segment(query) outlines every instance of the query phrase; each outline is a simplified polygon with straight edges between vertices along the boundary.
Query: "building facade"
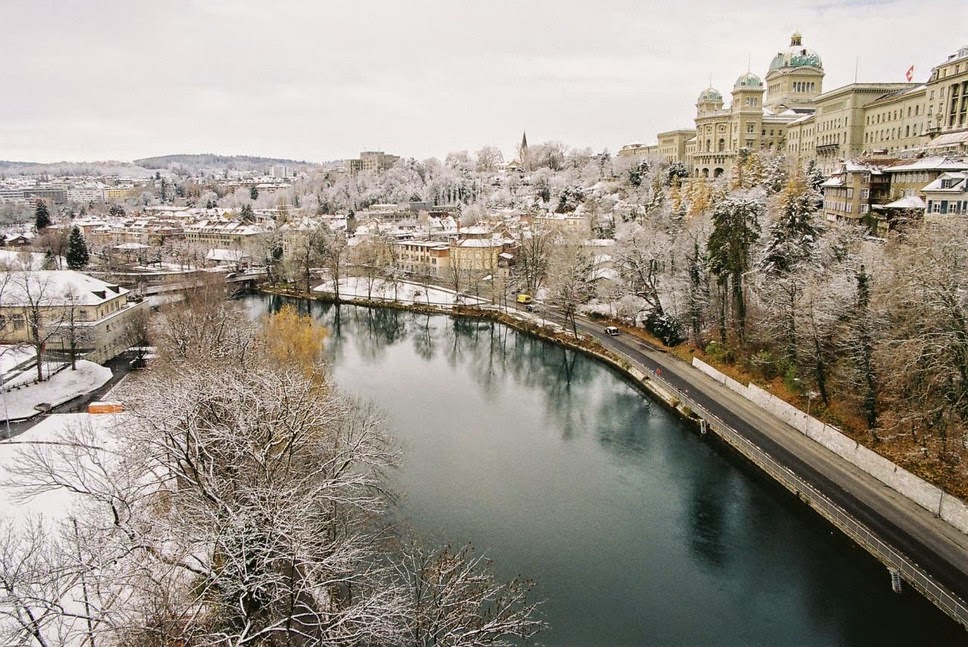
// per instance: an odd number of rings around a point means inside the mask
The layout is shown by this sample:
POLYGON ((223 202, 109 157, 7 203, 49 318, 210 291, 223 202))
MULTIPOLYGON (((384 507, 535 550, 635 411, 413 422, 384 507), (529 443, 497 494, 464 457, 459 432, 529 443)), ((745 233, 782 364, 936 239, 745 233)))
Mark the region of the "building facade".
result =
POLYGON ((132 330, 136 317, 146 315, 148 302, 133 303, 128 301, 129 290, 71 270, 41 270, 3 274, 5 288, 0 306, 0 341, 7 344, 28 343, 43 339, 46 351, 68 354, 73 344, 78 355, 95 362, 104 362, 125 350, 132 342, 132 330))
POLYGON ((751 151, 784 153, 804 166, 812 161, 828 174, 841 171, 844 161, 865 157, 911 157, 929 155, 968 155, 968 46, 961 48, 932 70, 926 83, 855 83, 824 92, 823 84, 825 73, 820 55, 804 45, 802 36, 794 32, 788 47, 774 54, 764 80, 749 71, 739 77, 733 86, 729 106, 720 92, 711 86, 702 91, 696 103, 695 129, 668 131, 657 134, 658 145, 629 147, 629 154, 653 155, 671 162, 682 161, 693 178, 714 178, 730 173, 743 152, 751 151))

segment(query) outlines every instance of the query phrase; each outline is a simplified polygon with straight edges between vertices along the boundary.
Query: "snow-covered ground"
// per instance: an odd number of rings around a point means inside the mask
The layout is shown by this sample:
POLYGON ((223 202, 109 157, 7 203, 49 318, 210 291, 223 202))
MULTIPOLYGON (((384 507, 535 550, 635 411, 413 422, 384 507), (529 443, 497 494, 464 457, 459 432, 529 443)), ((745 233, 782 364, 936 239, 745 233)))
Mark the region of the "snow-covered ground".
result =
POLYGON ((35 357, 35 352, 31 347, 25 346, 4 345, 6 346, 0 346, 0 374, 4 375, 18 366, 35 357))
MULTIPOLYGON (((52 414, 12 440, 0 441, 0 524, 3 528, 5 557, 23 561, 21 570, 15 575, 16 594, 7 597, 5 612, 24 604, 42 621, 42 634, 48 643, 71 647, 88 644, 82 624, 84 588, 68 575, 58 575, 44 559, 52 551, 58 536, 66 531, 71 518, 91 519, 91 514, 98 514, 81 495, 65 487, 37 487, 48 480, 37 474, 43 471, 42 464, 56 471, 66 482, 80 484, 79 474, 86 472, 92 483, 104 475, 97 467, 112 465, 117 440, 123 437, 117 431, 125 414, 52 414), (47 614, 47 601, 63 608, 64 614, 47 614), (73 450, 65 445, 80 442, 85 449, 73 450), (47 577, 56 588, 42 588, 47 577), (30 596, 39 591, 42 597, 38 600, 30 596), (37 580, 40 573, 45 579, 37 580)), ((24 638, 25 634, 12 617, 0 618, 0 634, 24 638)))
MULTIPOLYGON (((453 291, 437 287, 408 282, 400 282, 394 283, 378 279, 373 280, 372 286, 366 277, 352 277, 339 280, 339 289, 341 297, 391 301, 407 304, 424 304, 442 306, 452 306, 458 303, 466 305, 487 304, 488 300, 464 294, 459 296, 453 291)), ((313 289, 318 292, 334 292, 333 281, 328 281, 313 289)))
POLYGON ((0 420, 6 419, 15 420, 30 417, 38 413, 36 405, 44 403, 54 406, 90 392, 102 386, 110 380, 112 373, 109 368, 84 360, 78 360, 75 372, 68 368, 59 372, 48 380, 37 384, 27 384, 18 389, 6 391, 0 397, 0 420))
POLYGON ((110 443, 111 431, 124 414, 105 414, 95 415, 84 413, 80 414, 51 414, 34 426, 10 440, 0 442, 0 517, 6 520, 21 519, 31 516, 42 515, 50 521, 66 518, 79 500, 79 496, 64 488, 57 488, 25 498, 13 483, 17 481, 15 465, 30 447, 65 441, 72 432, 83 430, 90 433, 86 440, 95 440, 98 445, 110 443))

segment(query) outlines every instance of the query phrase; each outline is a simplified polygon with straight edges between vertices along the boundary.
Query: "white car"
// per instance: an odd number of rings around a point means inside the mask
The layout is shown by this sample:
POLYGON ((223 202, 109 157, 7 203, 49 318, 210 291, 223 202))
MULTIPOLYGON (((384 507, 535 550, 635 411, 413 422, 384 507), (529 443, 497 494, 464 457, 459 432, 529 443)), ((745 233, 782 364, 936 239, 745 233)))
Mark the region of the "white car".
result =
POLYGON ((617 336, 621 333, 618 328, 613 326, 608 326, 603 329, 605 333, 610 336, 617 336))

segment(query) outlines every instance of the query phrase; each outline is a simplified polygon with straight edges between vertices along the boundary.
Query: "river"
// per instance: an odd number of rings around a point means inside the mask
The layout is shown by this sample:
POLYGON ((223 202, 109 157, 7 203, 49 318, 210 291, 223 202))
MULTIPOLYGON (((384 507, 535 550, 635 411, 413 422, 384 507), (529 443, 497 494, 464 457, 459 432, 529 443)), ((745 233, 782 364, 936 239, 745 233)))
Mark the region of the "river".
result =
MULTIPOLYGON (((470 542, 494 561, 493 568, 504 579, 520 574, 535 579, 544 617, 553 627, 540 640, 548 645, 964 645, 968 639, 964 630, 907 587, 901 595, 892 593, 887 570, 780 488, 656 404, 616 372, 589 358, 488 322, 388 310, 340 306, 301 303, 330 330, 326 352, 336 381, 343 390, 376 403, 385 413, 389 428, 405 452, 403 466, 391 477, 402 496, 399 517, 427 540, 455 545, 470 542)), ((246 300, 254 314, 280 303, 264 296, 246 300)))

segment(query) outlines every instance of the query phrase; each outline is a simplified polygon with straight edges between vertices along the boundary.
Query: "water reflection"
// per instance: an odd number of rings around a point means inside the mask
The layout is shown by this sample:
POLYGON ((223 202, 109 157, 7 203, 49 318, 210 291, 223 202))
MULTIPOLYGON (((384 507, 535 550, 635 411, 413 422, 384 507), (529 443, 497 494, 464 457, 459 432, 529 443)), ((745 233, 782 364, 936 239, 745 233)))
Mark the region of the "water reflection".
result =
POLYGON ((454 544, 470 540, 487 552, 504 578, 522 573, 537 580, 553 630, 541 639, 544 644, 593 645, 681 644, 724 645, 769 644, 850 645, 963 644, 964 632, 914 594, 892 595, 884 568, 852 546, 776 485, 753 477, 743 462, 727 457, 650 402, 614 372, 570 350, 528 337, 494 323, 396 311, 312 304, 311 313, 331 331, 326 349, 340 385, 380 403, 405 447, 407 458, 394 486, 402 495, 401 512, 419 531, 454 544))

